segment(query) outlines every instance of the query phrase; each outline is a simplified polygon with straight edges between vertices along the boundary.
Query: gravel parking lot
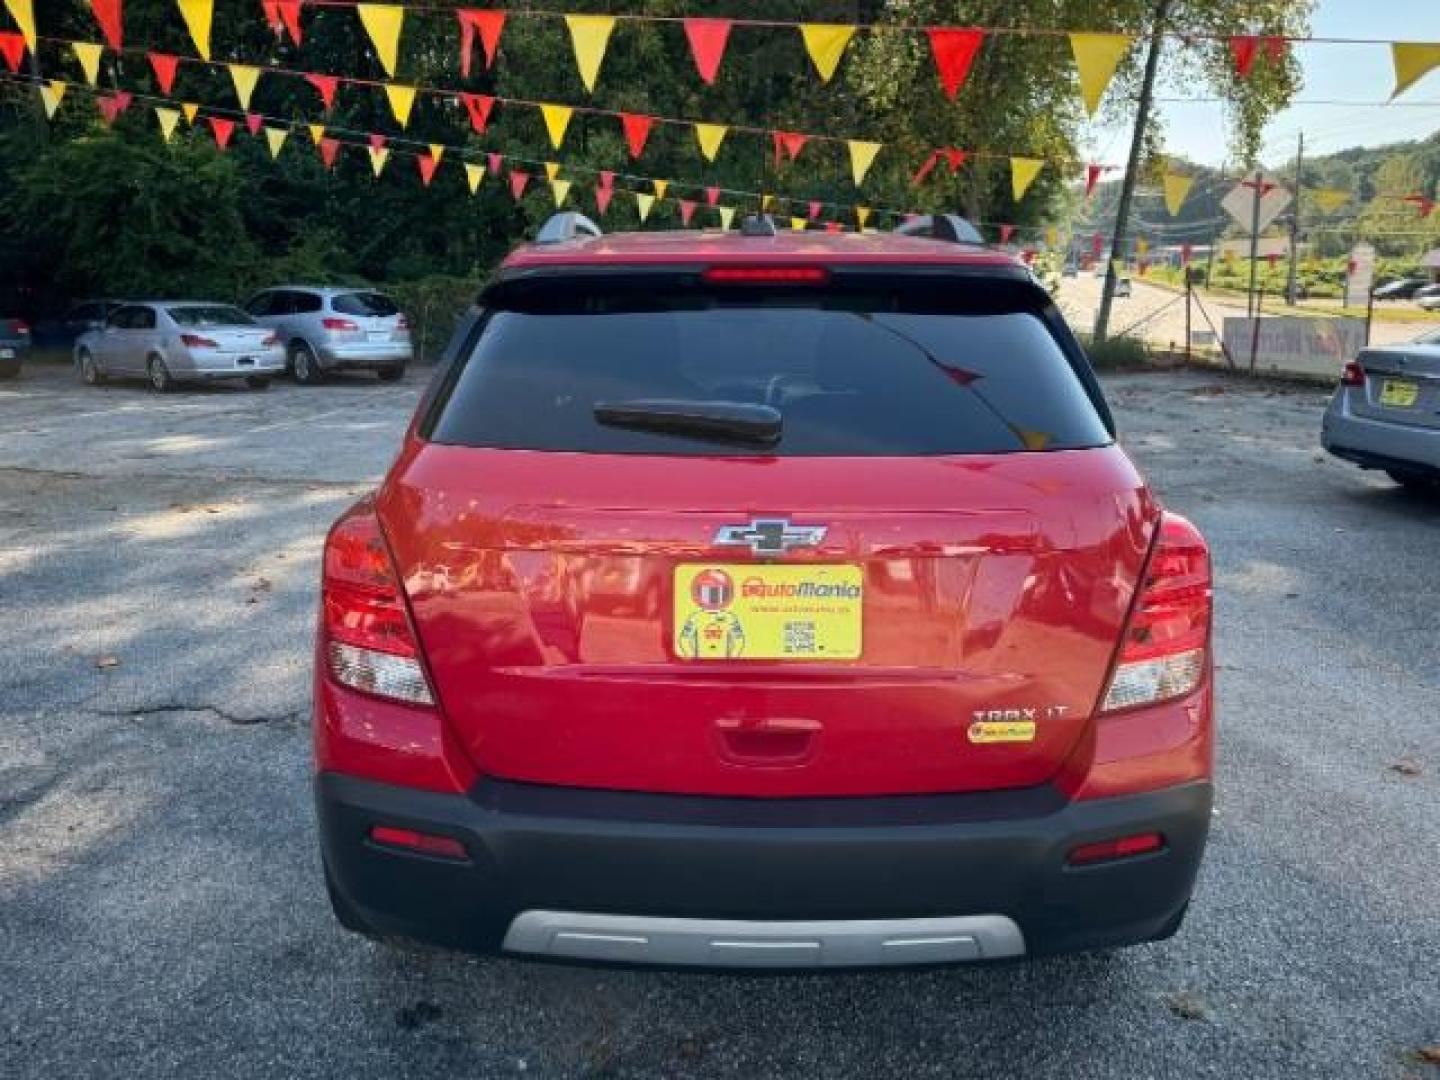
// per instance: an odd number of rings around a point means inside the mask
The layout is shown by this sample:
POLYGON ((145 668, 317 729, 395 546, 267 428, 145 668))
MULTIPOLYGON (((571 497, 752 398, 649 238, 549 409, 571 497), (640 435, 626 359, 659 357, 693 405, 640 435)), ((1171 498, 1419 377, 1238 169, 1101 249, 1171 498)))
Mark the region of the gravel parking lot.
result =
POLYGON ((0 1009, 0 1075, 7 1077, 793 1076, 798 1077, 1438 1077, 1423 1050, 1440 1043, 1440 505, 1321 455, 1316 439, 1325 393, 1179 372, 1108 379, 1125 440, 1167 503, 1203 527, 1217 552, 1221 755, 1215 832, 1188 923, 1173 941, 1111 955, 978 968, 836 976, 727 976, 542 966, 372 945, 333 923, 319 874, 308 788, 307 677, 319 546, 328 521, 381 474, 421 389, 419 372, 391 387, 362 377, 317 388, 201 389, 160 397, 137 385, 86 390, 58 368, 34 368, 0 388, 0 1009))

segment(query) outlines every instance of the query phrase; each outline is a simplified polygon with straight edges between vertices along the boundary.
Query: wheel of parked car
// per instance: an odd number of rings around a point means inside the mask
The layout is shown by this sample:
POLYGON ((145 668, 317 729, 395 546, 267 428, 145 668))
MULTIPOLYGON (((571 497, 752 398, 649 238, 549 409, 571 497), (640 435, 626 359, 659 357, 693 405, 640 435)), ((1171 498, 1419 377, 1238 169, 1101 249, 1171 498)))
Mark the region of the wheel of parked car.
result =
POLYGON ((267 390, 271 383, 270 378, 265 376, 250 376, 246 378, 246 384, 250 389, 260 391, 267 390))
POLYGON ((88 350, 82 350, 79 355, 79 372, 81 379, 85 384, 93 386, 99 385, 106 381, 106 377, 100 370, 93 357, 88 350))
POLYGON ((311 348, 303 342, 295 345, 292 350, 291 365, 296 381, 302 384, 309 385, 317 384, 323 380, 323 373, 311 348))
POLYGON ((162 358, 157 355, 151 355, 147 361, 147 371, 150 384, 153 390, 162 393, 168 392, 174 389, 175 383, 162 358))
POLYGON ((394 382, 399 380, 403 377, 405 370, 404 365, 390 368, 383 368, 377 371, 377 376, 380 381, 385 382, 394 382))

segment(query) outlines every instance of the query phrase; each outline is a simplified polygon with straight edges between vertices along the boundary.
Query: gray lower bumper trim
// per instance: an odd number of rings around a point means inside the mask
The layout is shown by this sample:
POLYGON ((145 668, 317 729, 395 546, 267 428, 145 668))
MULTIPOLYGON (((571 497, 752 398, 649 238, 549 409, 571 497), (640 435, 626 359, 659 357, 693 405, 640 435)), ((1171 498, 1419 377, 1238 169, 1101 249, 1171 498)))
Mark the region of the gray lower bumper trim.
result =
POLYGON ((907 919, 766 922, 630 916, 533 910, 521 913, 511 923, 501 948, 508 952, 558 958, 658 965, 754 968, 814 968, 946 963, 1021 956, 1026 952, 1022 933, 1012 919, 997 915, 907 919))

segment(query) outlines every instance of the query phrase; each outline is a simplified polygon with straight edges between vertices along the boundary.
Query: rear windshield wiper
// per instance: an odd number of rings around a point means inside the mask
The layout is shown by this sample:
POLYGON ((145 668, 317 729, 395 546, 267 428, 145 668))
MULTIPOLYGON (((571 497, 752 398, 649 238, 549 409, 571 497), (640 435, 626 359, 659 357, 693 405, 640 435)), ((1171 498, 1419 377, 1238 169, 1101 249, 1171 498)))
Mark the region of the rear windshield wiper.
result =
POLYGON ((767 444, 777 443, 781 437, 783 422, 779 411, 769 406, 727 401, 700 401, 677 399, 634 399, 616 402, 600 402, 593 407, 596 421, 604 425, 728 441, 767 444))

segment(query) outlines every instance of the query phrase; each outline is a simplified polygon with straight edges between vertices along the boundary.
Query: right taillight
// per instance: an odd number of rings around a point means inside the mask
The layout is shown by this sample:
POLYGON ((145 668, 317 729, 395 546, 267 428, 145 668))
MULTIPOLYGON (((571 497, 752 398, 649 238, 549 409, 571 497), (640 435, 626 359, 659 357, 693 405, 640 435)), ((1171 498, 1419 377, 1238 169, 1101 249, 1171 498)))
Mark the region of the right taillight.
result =
POLYGON ((219 348, 218 343, 212 339, 199 335, 186 333, 181 335, 181 341, 187 348, 219 348))
POLYGON ((1197 689, 1206 669, 1211 623, 1212 585, 1208 548, 1198 530, 1184 518, 1166 512, 1162 518, 1144 582, 1126 628, 1116 666, 1101 708, 1108 712, 1149 705, 1186 695, 1197 689))
POLYGON ((349 319, 343 318, 327 317, 322 320, 323 327, 327 330, 337 332, 355 332, 359 330, 359 325, 349 319))
POLYGON ((1340 381, 1341 385, 1355 387, 1364 386, 1366 382, 1366 373, 1361 363, 1357 360, 1353 360, 1346 363, 1343 368, 1340 381))
POLYGON ((418 657, 418 647, 386 544, 373 509, 362 503, 339 520, 330 533, 324 551, 322 589, 324 655, 331 675, 338 683, 378 696, 416 704, 433 705, 434 699, 418 657))

